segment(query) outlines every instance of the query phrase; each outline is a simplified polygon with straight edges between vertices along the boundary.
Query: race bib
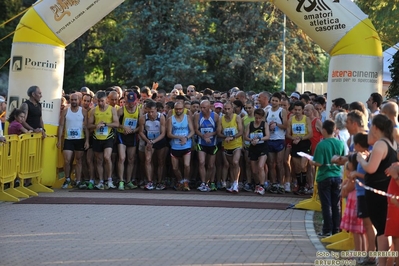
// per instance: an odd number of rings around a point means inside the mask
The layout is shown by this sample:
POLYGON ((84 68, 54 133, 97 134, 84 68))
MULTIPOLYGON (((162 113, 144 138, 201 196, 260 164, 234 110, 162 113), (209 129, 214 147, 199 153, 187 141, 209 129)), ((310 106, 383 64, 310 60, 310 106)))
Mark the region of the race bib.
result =
POLYGON ((149 140, 153 140, 157 138, 160 134, 160 132, 158 131, 147 131, 147 137, 149 140))
POLYGON ((201 134, 212 133, 214 132, 214 129, 212 128, 201 128, 200 130, 201 134))
MULTIPOLYGON (((249 139, 261 138, 263 137, 263 133, 261 132, 253 132, 255 133, 250 133, 249 137, 251 138, 249 139)), ((265 142, 263 141, 259 141, 258 144, 263 143, 265 142)))
POLYGON ((305 124, 299 123, 297 124, 292 124, 292 128, 293 134, 301 135, 305 135, 305 124))
MULTIPOLYGON (((173 139, 173 142, 176 144, 181 144, 181 140, 179 139, 173 139)), ((180 136, 187 136, 187 134, 185 133, 176 133, 173 135, 180 136)))
POLYGON ((96 135, 99 136, 108 136, 108 126, 103 126, 96 130, 96 135))
POLYGON ((226 128, 222 131, 224 132, 223 134, 227 137, 232 137, 236 135, 237 133, 237 129, 235 128, 226 128))
POLYGON ((136 129, 137 125, 137 119, 130 118, 126 118, 124 122, 124 126, 130 127, 132 130, 136 129))
POLYGON ((74 128, 70 128, 66 130, 67 134, 67 139, 81 139, 82 137, 81 129, 80 128, 72 129, 74 128))

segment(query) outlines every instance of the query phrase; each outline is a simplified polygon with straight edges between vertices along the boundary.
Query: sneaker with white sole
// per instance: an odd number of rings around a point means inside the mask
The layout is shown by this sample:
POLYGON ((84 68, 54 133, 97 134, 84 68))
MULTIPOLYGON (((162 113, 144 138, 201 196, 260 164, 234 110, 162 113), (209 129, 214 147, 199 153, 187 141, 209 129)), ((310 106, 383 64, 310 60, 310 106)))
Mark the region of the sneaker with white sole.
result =
POLYGON ((162 183, 158 183, 156 186, 156 190, 165 190, 166 188, 166 186, 162 183))
POLYGON ((201 183, 201 184, 197 189, 202 192, 208 192, 209 191, 209 187, 206 187, 208 186, 204 183, 201 183))
POLYGON ((99 184, 95 185, 95 188, 99 190, 104 190, 104 184, 102 183, 97 183, 99 184))
POLYGON ((233 193, 237 193, 239 192, 238 183, 233 183, 231 187, 225 190, 228 192, 233 193))
POLYGON ((259 184, 258 189, 256 193, 260 195, 264 195, 265 193, 265 189, 261 186, 259 184))
POLYGON ((80 182, 77 184, 77 188, 82 189, 87 189, 87 185, 86 182, 82 181, 83 182, 80 182))
POLYGON ((286 182, 284 185, 284 189, 286 193, 291 193, 291 186, 289 182, 286 182))
POLYGON ((64 180, 66 181, 63 183, 62 189, 67 189, 71 183, 71 181, 69 178, 64 180))
POLYGON ((110 189, 115 189, 116 187, 113 183, 112 181, 108 181, 107 184, 107 188, 110 189))
POLYGON ((305 195, 313 195, 313 187, 310 188, 305 191, 305 195))
POLYGON ((152 182, 148 182, 145 186, 144 188, 147 190, 153 190, 154 188, 153 183, 152 182))

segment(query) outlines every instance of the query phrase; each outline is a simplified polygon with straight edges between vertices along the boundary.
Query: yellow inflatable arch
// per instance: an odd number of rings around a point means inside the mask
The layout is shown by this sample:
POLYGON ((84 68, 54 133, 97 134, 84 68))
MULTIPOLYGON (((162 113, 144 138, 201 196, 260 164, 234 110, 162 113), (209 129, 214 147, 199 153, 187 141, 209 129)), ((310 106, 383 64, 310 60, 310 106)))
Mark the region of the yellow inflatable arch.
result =
MULTIPOLYGON (((13 40, 9 78, 8 111, 20 106, 27 97, 26 92, 30 86, 37 85, 41 88, 43 96, 42 101, 43 118, 48 134, 56 134, 58 124, 61 102, 64 67, 64 57, 65 47, 72 42, 123 2, 123 0, 42 0, 36 4, 24 15, 19 24, 13 40)), ((328 99, 342 97, 349 101, 365 101, 372 92, 381 92, 382 86, 382 49, 380 39, 368 17, 350 0, 272 0, 273 4, 281 10, 309 36, 326 51, 331 55, 328 80, 328 99)), ((54 179, 55 163, 48 163, 44 159, 45 167, 42 180, 46 185, 51 185, 54 179)), ((44 154, 50 158, 56 158, 57 150, 49 147, 44 154)))

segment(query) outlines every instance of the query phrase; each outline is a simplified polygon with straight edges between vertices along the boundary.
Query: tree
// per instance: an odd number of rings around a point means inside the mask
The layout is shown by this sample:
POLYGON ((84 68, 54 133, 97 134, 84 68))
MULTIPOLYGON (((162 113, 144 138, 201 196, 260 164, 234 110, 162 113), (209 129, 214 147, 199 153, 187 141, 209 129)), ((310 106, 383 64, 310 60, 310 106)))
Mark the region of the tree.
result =
MULTIPOLYGON (((10 59, 12 39, 12 31, 14 32, 19 22, 20 17, 16 17, 15 19, 6 24, 0 28, 0 38, 4 38, 4 40, 0 42, 0 51, 3 51, 0 54, 0 66, 4 65, 4 67, 0 69, 0 95, 6 95, 8 90, 8 82, 9 64, 5 63, 10 59), (5 37, 10 34, 11 34, 7 39, 5 37)), ((0 24, 2 24, 33 4, 34 0, 4 0, 0 2, 0 24)))
POLYGON ((392 63, 389 67, 391 74, 392 81, 388 88, 387 93, 386 91, 386 96, 389 98, 399 95, 399 51, 394 54, 392 63))
POLYGON ((390 0, 355 0, 356 3, 363 12, 367 14, 375 27, 377 32, 378 33, 383 44, 383 48, 384 50, 396 44, 399 40, 399 33, 397 30, 397 26, 399 22, 399 15, 398 2, 390 0))

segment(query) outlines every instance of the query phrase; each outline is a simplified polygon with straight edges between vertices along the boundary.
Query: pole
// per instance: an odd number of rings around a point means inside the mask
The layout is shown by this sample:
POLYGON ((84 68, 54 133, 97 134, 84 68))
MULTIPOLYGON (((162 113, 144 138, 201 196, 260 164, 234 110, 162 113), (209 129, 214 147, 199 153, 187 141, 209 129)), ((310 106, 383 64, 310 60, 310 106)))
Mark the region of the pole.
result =
POLYGON ((286 49, 285 45, 286 41, 286 15, 284 14, 283 31, 283 44, 282 61, 282 91, 285 91, 285 59, 286 49))

